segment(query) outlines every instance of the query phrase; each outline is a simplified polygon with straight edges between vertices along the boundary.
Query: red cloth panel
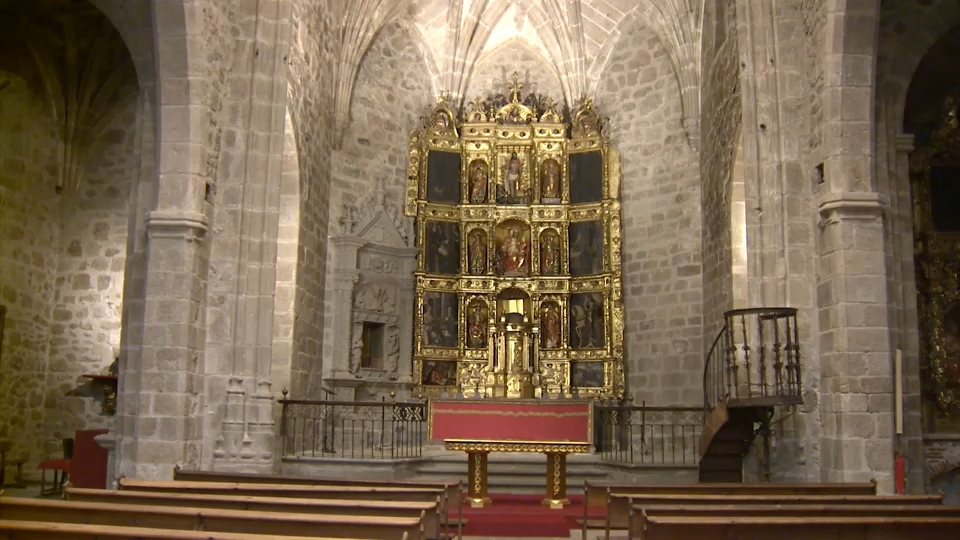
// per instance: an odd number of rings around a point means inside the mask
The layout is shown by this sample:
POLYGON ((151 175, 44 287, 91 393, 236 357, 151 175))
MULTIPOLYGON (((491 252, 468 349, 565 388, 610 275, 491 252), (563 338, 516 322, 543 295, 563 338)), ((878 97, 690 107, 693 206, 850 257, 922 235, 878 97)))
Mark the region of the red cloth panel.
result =
POLYGON ((435 401, 431 403, 431 440, 454 440, 525 442, 560 442, 591 443, 591 408, 589 402, 554 403, 483 401, 435 401))

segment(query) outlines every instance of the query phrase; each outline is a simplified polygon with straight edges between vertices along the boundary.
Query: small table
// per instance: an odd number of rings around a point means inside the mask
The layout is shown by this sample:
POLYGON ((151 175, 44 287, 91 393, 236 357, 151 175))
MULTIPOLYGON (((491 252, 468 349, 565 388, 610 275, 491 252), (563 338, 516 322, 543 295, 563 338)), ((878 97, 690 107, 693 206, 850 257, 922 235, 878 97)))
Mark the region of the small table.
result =
POLYGON ((493 452, 521 452, 544 453, 547 459, 544 506, 557 510, 569 504, 566 494, 566 456, 572 453, 589 453, 592 447, 593 402, 577 400, 519 400, 484 399, 480 400, 436 400, 430 402, 428 417, 429 439, 442 439, 448 450, 467 452, 468 458, 468 502, 474 507, 483 507, 491 504, 488 489, 488 453, 493 452))

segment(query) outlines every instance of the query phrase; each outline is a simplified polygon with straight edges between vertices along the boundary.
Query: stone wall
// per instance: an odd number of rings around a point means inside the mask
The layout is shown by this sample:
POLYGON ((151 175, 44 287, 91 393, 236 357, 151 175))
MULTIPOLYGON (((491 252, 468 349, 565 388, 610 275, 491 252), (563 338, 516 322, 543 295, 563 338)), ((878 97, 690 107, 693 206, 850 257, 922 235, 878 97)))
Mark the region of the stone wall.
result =
POLYGON ((681 122, 681 102, 677 79, 662 44, 650 29, 637 24, 622 35, 599 85, 597 107, 601 114, 610 118, 610 136, 622 155, 622 207, 623 267, 627 385, 635 400, 658 405, 698 405, 702 403, 702 306, 700 185, 696 155, 689 146, 681 122))
POLYGON ((490 95, 500 94, 509 95, 507 84, 511 82, 515 71, 519 76, 519 81, 525 85, 521 92, 524 96, 531 92, 542 94, 554 100, 562 107, 565 98, 557 72, 552 68, 552 64, 519 40, 514 39, 505 42, 483 56, 474 67, 465 97, 465 102, 469 102, 478 97, 484 98, 490 95))
POLYGON ((87 163, 79 191, 65 190, 61 197, 61 227, 47 378, 48 395, 44 406, 48 411, 47 430, 52 439, 70 436, 78 428, 106 427, 97 399, 102 397, 99 391, 81 379, 84 374, 104 373, 119 354, 124 275, 129 219, 129 192, 138 168, 139 150, 136 146, 136 93, 128 96, 112 125, 103 135, 100 149, 87 163))
POLYGON ((45 109, 26 89, 19 79, 7 79, 12 83, 2 91, 0 142, 0 227, 0 300, 8 309, 0 368, 0 435, 14 437, 16 452, 26 454, 32 464, 59 453, 61 438, 70 437, 75 430, 110 426, 112 420, 102 416, 98 399, 103 396, 83 379, 82 374, 103 373, 119 352, 121 315, 128 222, 128 196, 138 163, 136 140, 136 93, 128 96, 119 112, 82 165, 84 171, 79 188, 65 187, 60 194, 56 193, 57 147, 45 109))
MULTIPOLYGON (((734 291, 733 263, 734 251, 733 203, 743 201, 742 187, 735 200, 733 173, 740 137, 742 114, 735 2, 730 0, 708 1, 704 15, 704 49, 702 59, 701 110, 700 127, 701 131, 700 170, 702 186, 703 238, 703 306, 704 347, 709 348, 723 324, 723 312, 733 308, 735 297, 747 291, 734 291)), ((739 233, 744 234, 741 221, 739 233)), ((737 181, 742 186, 742 177, 737 181)))
POLYGON ((7 309, 0 364, 0 438, 9 437, 14 441, 14 452, 29 454, 31 461, 47 455, 44 445, 46 375, 60 232, 59 219, 59 198, 56 193, 56 144, 52 127, 44 120, 45 109, 19 78, 3 73, 0 77, 0 181, 0 301, 7 309))
MULTIPOLYGON (((328 230, 340 232, 345 209, 361 204, 373 192, 382 188, 387 205, 386 212, 392 216, 401 215, 407 179, 409 137, 412 130, 419 127, 420 118, 436 102, 427 66, 410 31, 393 22, 382 29, 366 54, 359 71, 351 109, 351 122, 344 135, 341 148, 334 153, 328 230)), ((325 311, 324 366, 331 367, 333 321, 332 313, 335 308, 332 296, 328 294, 325 311)), ((409 241, 413 240, 413 219, 404 217, 400 220, 409 241)), ((332 276, 328 273, 326 279, 328 291, 332 286, 332 276)), ((328 252, 328 268, 333 268, 328 252)), ((400 366, 402 372, 410 371, 408 367, 400 366)))
POLYGON ((323 311, 330 201, 331 167, 331 154, 336 143, 333 129, 334 75, 335 54, 333 37, 336 32, 330 13, 320 9, 319 3, 298 0, 293 6, 291 47, 289 58, 289 90, 288 103, 298 150, 299 190, 299 231, 296 273, 295 311, 292 341, 293 345, 290 395, 297 398, 318 398, 321 386, 323 334, 323 311))

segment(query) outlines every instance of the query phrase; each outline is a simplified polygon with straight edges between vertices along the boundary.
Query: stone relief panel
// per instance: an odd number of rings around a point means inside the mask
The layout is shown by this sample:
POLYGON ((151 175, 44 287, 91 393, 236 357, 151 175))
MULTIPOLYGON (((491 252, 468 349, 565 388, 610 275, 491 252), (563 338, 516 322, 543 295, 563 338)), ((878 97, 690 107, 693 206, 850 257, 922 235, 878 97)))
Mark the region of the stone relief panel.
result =
POLYGON ((391 393, 402 396, 409 392, 404 389, 411 379, 411 348, 413 297, 413 272, 416 266, 416 249, 408 247, 406 229, 393 204, 377 189, 357 206, 344 209, 340 236, 332 237, 334 285, 332 319, 333 355, 325 365, 324 381, 342 399, 355 399, 359 396, 384 396, 391 393))

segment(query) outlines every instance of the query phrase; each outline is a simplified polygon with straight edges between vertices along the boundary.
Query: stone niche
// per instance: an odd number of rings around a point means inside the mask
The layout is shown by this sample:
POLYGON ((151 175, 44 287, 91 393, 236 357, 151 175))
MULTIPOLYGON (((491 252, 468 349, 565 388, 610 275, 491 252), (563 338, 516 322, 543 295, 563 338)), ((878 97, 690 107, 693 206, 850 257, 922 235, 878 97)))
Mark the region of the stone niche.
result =
POLYGON ((325 365, 325 385, 333 390, 337 400, 360 401, 378 400, 382 397, 389 399, 392 392, 398 400, 409 396, 412 384, 412 321, 414 293, 414 274, 417 250, 408 246, 398 224, 379 204, 365 212, 365 217, 353 218, 343 227, 345 234, 331 238, 333 250, 333 357, 325 365))

